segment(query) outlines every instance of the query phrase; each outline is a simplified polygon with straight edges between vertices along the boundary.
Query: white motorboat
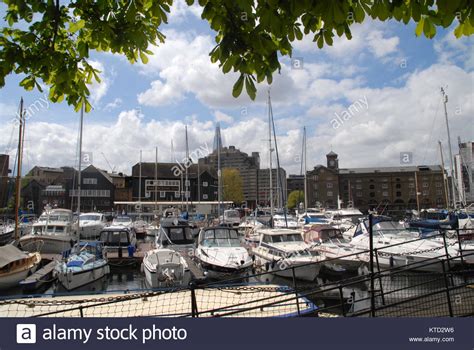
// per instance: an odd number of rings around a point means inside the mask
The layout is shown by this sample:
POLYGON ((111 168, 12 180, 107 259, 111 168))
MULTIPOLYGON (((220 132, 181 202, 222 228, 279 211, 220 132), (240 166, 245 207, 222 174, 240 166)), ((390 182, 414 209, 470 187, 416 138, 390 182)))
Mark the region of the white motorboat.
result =
POLYGON ((217 227, 204 228, 200 231, 194 255, 205 274, 212 278, 217 278, 233 276, 241 276, 247 273, 253 265, 253 261, 249 255, 247 249, 241 246, 241 242, 237 230, 233 228, 217 226, 217 227))
POLYGON ((100 236, 100 241, 102 242, 104 250, 107 252, 119 252, 123 253, 123 249, 126 249, 125 254, 130 249, 134 250, 137 245, 137 239, 134 230, 129 227, 120 225, 118 226, 110 226, 106 227, 101 231, 100 236))
POLYGON ((220 224, 226 224, 232 226, 239 226, 241 222, 240 213, 238 210, 234 209, 227 209, 229 210, 224 210, 223 217, 222 215, 219 219, 220 224))
POLYGON ((49 209, 47 208, 41 215, 37 222, 33 223, 32 231, 31 233, 20 238, 19 245, 24 249, 31 252, 38 251, 38 250, 42 253, 62 254, 63 252, 72 248, 77 240, 77 222, 73 222, 73 218, 72 211, 67 209, 49 209))
POLYGON ((0 222, 0 246, 1 246, 5 245, 11 242, 14 238, 15 227, 15 223, 11 221, 8 221, 4 222, 0 222))
POLYGON ((148 223, 143 220, 139 219, 135 221, 134 221, 132 225, 134 229, 137 236, 140 237, 144 237, 147 233, 148 223))
MULTIPOLYGON (((410 264, 410 267, 421 271, 438 272, 442 271, 442 265, 441 260, 446 259, 444 243, 436 239, 424 238, 419 238, 418 234, 407 230, 401 223, 375 217, 373 221, 373 247, 377 249, 378 259, 378 263, 381 269, 388 269, 396 267, 402 267, 410 264)), ((367 251, 369 248, 369 238, 368 219, 359 223, 350 244, 354 249, 354 254, 358 251, 367 251)), ((448 246, 447 249, 449 257, 456 257, 458 254, 457 250, 452 246, 448 246)))
POLYGON ((194 230, 187 220, 170 216, 169 218, 162 218, 160 222, 160 228, 155 240, 155 246, 158 248, 167 248, 187 253, 192 253, 194 249, 195 238, 193 234, 194 230))
POLYGON ((20 281, 24 280, 27 276, 35 271, 41 262, 41 255, 37 252, 31 253, 23 251, 9 244, 0 247, 0 289, 6 289, 17 286, 20 281))
POLYGON ((340 229, 327 225, 313 225, 309 227, 306 227, 303 233, 304 241, 311 246, 310 250, 318 253, 325 259, 323 262, 324 266, 336 272, 340 272, 356 270, 370 259, 368 253, 361 253, 353 256, 353 249, 348 240, 344 238, 340 229))
POLYGON ((110 268, 106 259, 103 255, 102 244, 101 242, 94 241, 92 242, 80 242, 74 246, 69 256, 62 262, 57 265, 55 269, 59 282, 68 290, 72 290, 95 281, 110 273, 110 268))
POLYGON ((297 229, 299 225, 298 221, 292 216, 287 214, 286 216, 283 214, 277 214, 273 216, 273 224, 274 228, 282 228, 297 229))
POLYGON ((116 216, 113 220, 111 226, 118 226, 131 227, 133 226, 133 222, 131 218, 127 216, 116 216))
POLYGON ((259 230, 263 229, 266 225, 254 217, 247 217, 239 226, 239 232, 244 236, 244 241, 248 246, 255 247, 259 244, 260 238, 259 230))
POLYGON ((293 277, 293 270, 290 268, 294 267, 295 278, 303 280, 312 281, 317 277, 322 265, 317 263, 321 260, 320 256, 312 255, 310 251, 310 246, 304 242, 301 232, 297 230, 283 229, 263 229, 259 230, 260 236, 260 241, 258 246, 252 249, 255 259, 256 266, 280 276, 291 278, 293 277))
POLYGON ((79 215, 79 231, 81 239, 97 239, 99 236, 102 230, 107 224, 107 220, 104 214, 98 213, 83 213, 79 215))
POLYGON ((323 211, 316 209, 308 208, 306 211, 298 215, 298 224, 302 226, 302 225, 307 224, 314 224, 325 225, 330 224, 330 219, 328 215, 323 211))
POLYGON ((143 263, 142 267, 144 271, 147 284, 152 288, 187 286, 192 278, 186 261, 179 252, 171 249, 163 248, 159 248, 146 252, 143 259, 143 263))

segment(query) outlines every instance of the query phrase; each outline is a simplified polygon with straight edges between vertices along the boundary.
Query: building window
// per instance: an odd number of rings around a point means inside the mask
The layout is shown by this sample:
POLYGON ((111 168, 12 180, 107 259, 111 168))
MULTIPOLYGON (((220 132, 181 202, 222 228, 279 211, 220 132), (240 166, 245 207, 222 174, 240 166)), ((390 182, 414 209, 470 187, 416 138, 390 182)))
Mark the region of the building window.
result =
POLYGON ((388 191, 383 191, 382 194, 384 197, 388 197, 388 191))
POLYGON ((441 188, 442 187, 442 183, 440 182, 436 182, 436 186, 437 188, 441 188))
POLYGON ((332 197, 333 196, 333 192, 332 191, 328 191, 327 193, 327 197, 332 197))
POLYGON ((203 182, 202 185, 204 187, 208 187, 208 182, 203 182))
POLYGON ((400 191, 397 191, 396 194, 397 197, 401 197, 402 195, 400 191))
POLYGON ((388 189, 388 184, 384 183, 382 185, 382 189, 388 189))
POLYGON ((160 191, 160 198, 165 198, 165 196, 166 192, 164 191, 160 191))
POLYGON ((205 200, 209 199, 208 198, 208 195, 207 194, 203 194, 203 197, 201 197, 205 200))
POLYGON ((369 195, 371 198, 375 197, 375 192, 370 192, 369 195))
POLYGON ((362 197, 362 192, 356 192, 356 197, 362 197))
POLYGON ((396 186, 397 189, 400 189, 401 188, 401 184, 399 183, 397 183, 396 186))
POLYGON ((429 184, 425 182, 423 184, 423 188, 428 188, 429 186, 429 184))
POLYGON ((410 191, 409 194, 409 196, 414 197, 415 197, 416 194, 415 191, 410 191))
POLYGON ((362 180, 360 179, 356 179, 357 184, 358 183, 362 182, 362 180))
POLYGON ((369 189, 374 189, 375 187, 372 183, 369 187, 369 189))
POLYGON ((388 178, 384 178, 383 177, 382 182, 388 182, 388 178))
POLYGON ((328 182, 327 184, 327 188, 333 188, 333 183, 328 182))
POLYGON ((436 193, 438 195, 442 195, 443 193, 443 191, 441 190, 437 190, 436 193))
POLYGON ((174 193, 174 197, 176 198, 180 198, 180 192, 179 191, 175 191, 174 193))
POLYGON ((409 183, 408 186, 408 188, 415 188, 415 184, 413 183, 409 183))
POLYGON ((318 192, 316 191, 314 191, 313 194, 315 198, 318 198, 318 192))
POLYGON ((428 196, 429 195, 429 191, 427 190, 423 190, 423 196, 428 196))
POLYGON ((400 182, 401 181, 400 178, 396 178, 396 182, 400 182))
POLYGON ((356 189, 360 189, 358 190, 362 189, 362 185, 361 184, 357 184, 356 187, 356 189))
POLYGON ((318 181, 318 176, 316 175, 314 175, 313 178, 314 181, 318 181))
POLYGON ((190 180, 185 180, 185 186, 188 186, 189 188, 190 184, 190 180))
POLYGON ((97 183, 97 178, 84 178, 83 180, 83 184, 96 185, 97 183))

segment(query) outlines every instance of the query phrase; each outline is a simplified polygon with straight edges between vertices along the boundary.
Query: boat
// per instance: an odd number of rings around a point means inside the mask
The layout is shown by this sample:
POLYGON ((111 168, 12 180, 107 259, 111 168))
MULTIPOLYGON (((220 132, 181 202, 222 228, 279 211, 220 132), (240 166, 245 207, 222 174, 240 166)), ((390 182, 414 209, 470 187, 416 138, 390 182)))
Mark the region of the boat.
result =
POLYGON ((415 219, 410 220, 408 223, 411 228, 419 228, 428 231, 444 229, 445 230, 452 230, 458 228, 458 219, 456 213, 452 211, 435 209, 423 209, 420 213, 420 217, 415 219))
POLYGON ((133 227, 133 222, 131 218, 127 216, 123 215, 119 216, 116 216, 113 220, 111 226, 120 226, 129 227, 133 227))
POLYGON ((20 281, 24 280, 27 276, 35 271, 41 262, 41 255, 37 252, 32 253, 23 251, 12 245, 8 244, 0 247, 0 289, 6 289, 17 286, 20 281))
POLYGON ((140 219, 137 220, 132 223, 133 230, 134 229, 137 236, 138 237, 143 237, 147 235, 147 231, 148 225, 144 220, 140 219))
POLYGON ((259 230, 260 236, 260 241, 258 246, 252 249, 252 252, 255 256, 255 265, 266 271, 271 272, 283 277, 292 278, 294 270, 295 278, 308 281, 313 281, 317 276, 322 265, 317 263, 322 259, 316 255, 312 255, 310 251, 310 246, 304 242, 301 232, 297 230, 283 229, 264 229, 259 230))
POLYGON ((38 220, 33 224, 31 234, 25 235, 19 239, 19 245, 24 249, 31 252, 39 250, 42 253, 61 254, 73 247, 77 240, 77 223, 73 223, 73 215, 71 210, 56 208, 52 209, 47 207, 38 220))
POLYGON ((313 225, 304 229, 303 235, 304 241, 311 246, 310 251, 314 251, 318 253, 324 258, 323 263, 324 266, 336 272, 357 271, 360 266, 369 261, 368 253, 362 253, 357 255, 353 255, 353 250, 348 240, 343 237, 341 230, 333 226, 327 225, 313 225))
POLYGON ((62 262, 57 264, 55 269, 58 280, 67 290, 72 290, 93 282, 101 278, 110 273, 110 268, 106 259, 103 254, 103 250, 102 243, 97 241, 87 242, 79 241, 73 248, 70 255, 62 262))
POLYGON ((326 214, 326 213, 318 209, 310 208, 309 207, 306 211, 298 215, 298 222, 300 225, 311 224, 315 224, 326 225, 330 224, 330 219, 326 214))
POLYGON ((249 255, 247 249, 241 246, 241 241, 237 229, 232 228, 225 226, 202 228, 198 236, 197 245, 194 254, 201 268, 208 277, 213 278, 219 278, 233 276, 241 276, 246 274, 252 267, 253 261, 249 255))
POLYGON ((15 223, 12 221, 8 221, 4 222, 0 222, 0 246, 3 246, 11 242, 14 238, 15 227, 15 223))
POLYGON ((81 213, 79 216, 79 233, 81 239, 97 239, 99 236, 102 230, 107 224, 107 220, 104 214, 98 213, 81 213))
POLYGON ((342 209, 330 210, 326 210, 325 213, 326 217, 328 217, 330 225, 339 229, 345 231, 357 225, 360 219, 364 217, 363 213, 359 209, 353 208, 340 208, 342 209))
POLYGON ((239 226, 241 222, 240 213, 238 210, 234 209, 227 209, 229 210, 224 210, 223 214, 219 219, 219 223, 229 225, 235 227, 239 226))
POLYGON ((155 243, 156 248, 168 248, 180 251, 193 252, 195 240, 194 229, 189 223, 188 221, 180 218, 171 217, 161 219, 158 235, 156 236, 155 243))
MULTIPOLYGON (((449 257, 454 257, 458 256, 458 252, 451 244, 445 250, 444 241, 430 238, 422 238, 419 233, 406 229, 403 223, 392 221, 389 217, 373 217, 373 247, 378 250, 378 264, 381 269, 388 269, 405 266, 409 264, 411 268, 421 271, 436 272, 442 271, 442 265, 441 261, 445 259, 447 250, 449 257)), ((367 251, 369 248, 369 220, 364 220, 358 224, 350 244, 354 248, 353 252, 362 251, 367 251)))
POLYGON ((298 221, 292 216, 288 214, 286 216, 283 214, 275 214, 273 217, 273 226, 276 228, 282 228, 297 229, 299 225, 298 221))
POLYGON ((136 235, 134 230, 129 227, 120 225, 118 226, 112 226, 104 227, 100 234, 100 241, 102 242, 104 250, 107 252, 116 252, 121 254, 122 248, 131 249, 135 249, 137 245, 137 240, 136 235))
POLYGON ((263 228, 268 227, 266 224, 255 217, 247 217, 239 226, 239 232, 243 235, 245 244, 251 247, 257 246, 260 240, 259 230, 263 228))
POLYGON ((145 253, 143 260, 142 268, 145 274, 146 283, 152 288, 187 286, 192 278, 186 261, 180 253, 172 249, 160 248, 151 250, 145 253))

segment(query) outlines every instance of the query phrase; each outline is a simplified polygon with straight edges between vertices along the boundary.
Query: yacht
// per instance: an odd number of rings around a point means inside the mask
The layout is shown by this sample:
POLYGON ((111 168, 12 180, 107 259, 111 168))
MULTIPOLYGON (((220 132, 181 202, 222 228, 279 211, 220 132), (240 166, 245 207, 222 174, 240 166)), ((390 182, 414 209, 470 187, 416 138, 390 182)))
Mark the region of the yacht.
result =
POLYGON ((136 248, 137 244, 136 236, 134 230, 129 227, 118 225, 120 226, 110 226, 106 227, 101 231, 100 236, 100 241, 102 242, 104 250, 107 252, 117 252, 123 248, 127 248, 132 247, 136 248))
POLYGON ((147 233, 148 223, 141 219, 137 219, 139 220, 134 221, 132 225, 136 233, 137 237, 143 237, 147 235, 147 233))
POLYGON ((324 266, 336 272, 355 271, 362 265, 368 262, 369 258, 367 253, 361 253, 357 255, 353 255, 353 250, 349 240, 345 239, 342 234, 341 230, 335 227, 327 225, 314 225, 305 229, 303 235, 304 241, 311 246, 310 250, 318 253, 326 259, 323 262, 324 266))
POLYGON ((212 278, 218 278, 230 276, 240 276, 245 274, 251 269, 253 262, 246 249, 241 246, 241 242, 237 230, 233 228, 221 226, 204 228, 200 231, 194 255, 206 275, 212 278))
POLYGON ((7 222, 1 222, 0 225, 0 246, 3 246, 11 242, 14 238, 15 226, 14 222, 10 221, 5 221, 7 222))
POLYGON ((260 238, 259 230, 267 227, 264 222, 261 221, 255 217, 247 217, 239 226, 239 232, 243 235, 245 244, 249 246, 254 247, 258 245, 260 238))
POLYGON ((297 229, 299 225, 297 219, 292 216, 287 214, 286 216, 283 214, 277 214, 273 216, 273 227, 276 228, 282 228, 297 229))
POLYGON ((219 222, 222 224, 226 224, 234 227, 239 226, 241 222, 240 213, 238 210, 234 209, 227 209, 229 210, 224 210, 223 216, 219 217, 219 222))
POLYGON ((102 230, 107 224, 107 220, 104 214, 98 213, 83 213, 79 215, 79 231, 81 239, 97 239, 99 236, 102 230))
POLYGON ((131 218, 127 216, 116 216, 113 220, 111 226, 118 226, 131 227, 133 226, 133 222, 131 218))
POLYGON ((318 209, 314 209, 308 208, 306 211, 299 215, 298 216, 298 222, 300 225, 309 224, 318 224, 325 225, 330 223, 330 219, 326 213, 318 209))
POLYGON ((6 289, 17 286, 20 282, 37 269, 41 261, 41 255, 37 252, 31 253, 23 251, 9 244, 0 247, 0 289, 6 289))
POLYGON ((71 210, 65 209, 47 209, 41 215, 38 220, 33 224, 31 233, 20 238, 19 245, 24 249, 31 252, 38 251, 42 253, 60 254, 72 248, 77 240, 77 222, 73 222, 73 215, 71 210))
POLYGON ((155 243, 156 248, 168 248, 180 251, 192 252, 194 248, 195 237, 194 234, 194 230, 187 220, 175 217, 170 217, 161 219, 158 235, 156 236, 155 243))
MULTIPOLYGON (((440 240, 427 238, 420 238, 419 233, 407 230, 402 223, 393 221, 386 217, 374 217, 373 222, 373 245, 378 251, 378 262, 381 269, 388 269, 396 267, 408 265, 421 271, 438 272, 442 271, 442 267, 441 260, 446 259, 444 243, 440 240), (431 259, 432 264, 428 264, 427 259, 431 259)), ((354 254, 358 251, 367 251, 369 248, 369 235, 368 220, 364 220, 358 224, 353 237, 351 241, 351 245, 354 249, 354 254)), ((450 257, 456 257, 458 254, 457 250, 451 246, 447 246, 447 250, 450 257)))
POLYGON ((258 246, 251 251, 255 256, 255 262, 256 266, 280 276, 291 278, 293 277, 293 270, 290 268, 294 267, 295 277, 302 280, 313 281, 317 276, 322 265, 317 263, 321 260, 320 256, 311 254, 309 245, 304 242, 301 232, 297 230, 283 229, 264 229, 259 230, 260 236, 260 241, 258 246))
POLYGON ((103 254, 102 243, 97 241, 90 242, 78 242, 73 248, 70 255, 62 262, 57 264, 55 269, 59 282, 68 290, 72 290, 93 282, 101 278, 110 273, 110 268, 106 259, 103 254))
POLYGON ((328 217, 330 225, 342 230, 345 231, 357 225, 360 219, 364 217, 363 213, 359 209, 353 208, 341 208, 343 209, 331 210, 327 210, 325 213, 326 217, 328 217))
POLYGON ((160 248, 146 252, 143 259, 142 268, 145 274, 146 283, 152 288, 187 286, 192 278, 186 261, 180 253, 172 249, 160 248))

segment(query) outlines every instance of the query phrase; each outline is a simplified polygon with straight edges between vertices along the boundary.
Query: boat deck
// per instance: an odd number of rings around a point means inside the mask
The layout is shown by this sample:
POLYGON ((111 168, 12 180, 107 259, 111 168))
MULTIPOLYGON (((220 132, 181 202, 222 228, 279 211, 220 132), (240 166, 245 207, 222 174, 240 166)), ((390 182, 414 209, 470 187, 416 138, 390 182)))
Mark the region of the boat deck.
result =
POLYGON ((54 257, 51 261, 31 275, 24 280, 19 283, 28 288, 36 288, 43 283, 47 283, 51 282, 56 278, 53 278, 53 271, 57 263, 58 259, 54 257))

